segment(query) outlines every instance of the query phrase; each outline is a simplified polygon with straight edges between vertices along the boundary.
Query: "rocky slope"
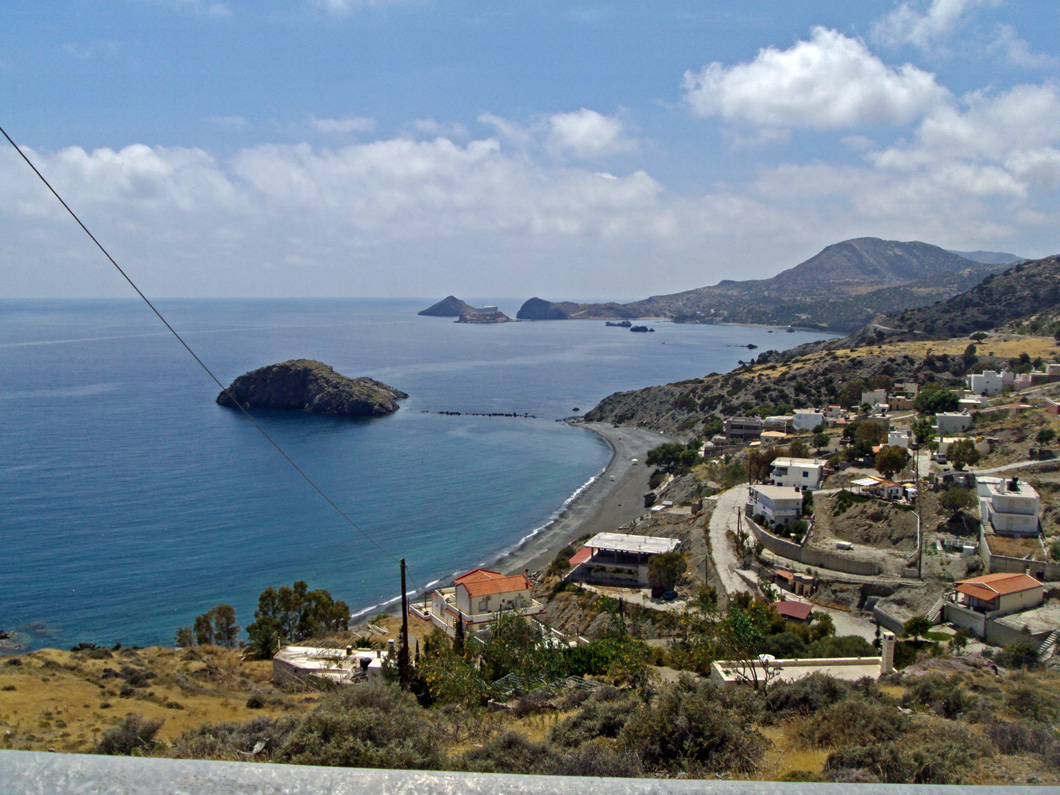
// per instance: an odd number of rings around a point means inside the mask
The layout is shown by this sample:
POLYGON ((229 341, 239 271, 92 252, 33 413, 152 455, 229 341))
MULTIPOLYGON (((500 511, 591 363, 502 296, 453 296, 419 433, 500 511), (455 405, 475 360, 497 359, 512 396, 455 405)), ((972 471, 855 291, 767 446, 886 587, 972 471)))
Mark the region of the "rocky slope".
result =
POLYGON ((444 299, 429 307, 416 313, 421 316, 444 317, 460 317, 466 313, 473 313, 477 311, 473 306, 450 294, 444 299))
POLYGON ((1060 329, 1060 254, 1038 260, 1024 261, 1002 273, 987 276, 982 282, 966 292, 928 306, 903 312, 894 316, 878 315, 862 328, 846 337, 805 344, 781 353, 765 352, 759 356, 759 361, 784 361, 811 353, 889 342, 916 340, 948 339, 1000 328, 1026 333, 1052 336, 1060 329))
POLYGON ((706 323, 718 322, 800 326, 847 332, 858 329, 877 313, 892 314, 954 296, 973 287, 985 277, 1011 267, 1008 263, 974 261, 926 243, 889 241, 873 238, 858 238, 829 246, 812 258, 769 279, 745 281, 724 280, 718 284, 669 295, 662 295, 627 304, 582 304, 529 299, 516 316, 522 319, 557 319, 665 317, 681 322, 706 323))
POLYGON ((216 397, 218 405, 235 408, 232 397, 246 408, 261 408, 297 410, 333 416, 368 417, 390 414, 398 409, 397 401, 409 397, 406 393, 367 377, 352 379, 337 373, 329 366, 317 361, 300 359, 267 366, 239 376, 227 390, 216 397))

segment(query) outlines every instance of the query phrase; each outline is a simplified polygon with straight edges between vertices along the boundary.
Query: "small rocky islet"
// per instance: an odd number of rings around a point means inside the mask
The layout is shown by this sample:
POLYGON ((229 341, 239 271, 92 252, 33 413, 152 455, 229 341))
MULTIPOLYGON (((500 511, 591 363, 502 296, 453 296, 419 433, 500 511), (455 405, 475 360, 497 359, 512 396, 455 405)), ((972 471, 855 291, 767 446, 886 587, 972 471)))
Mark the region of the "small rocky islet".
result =
POLYGON ((336 373, 331 366, 315 360, 299 359, 270 365, 245 373, 234 380, 229 388, 218 395, 216 402, 223 407, 236 408, 235 400, 245 408, 260 408, 294 410, 330 416, 359 417, 376 417, 391 414, 399 408, 398 401, 408 397, 406 393, 386 384, 367 377, 352 378, 336 373))

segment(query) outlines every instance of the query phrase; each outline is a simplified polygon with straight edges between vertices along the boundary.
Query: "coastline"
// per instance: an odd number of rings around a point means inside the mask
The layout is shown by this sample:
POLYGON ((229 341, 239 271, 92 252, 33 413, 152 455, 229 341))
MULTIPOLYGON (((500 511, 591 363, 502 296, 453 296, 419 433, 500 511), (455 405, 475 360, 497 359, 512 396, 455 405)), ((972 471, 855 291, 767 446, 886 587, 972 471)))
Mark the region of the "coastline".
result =
MULTIPOLYGON (((607 423, 588 423, 576 422, 571 427, 582 428, 597 435, 611 448, 612 456, 602 471, 575 493, 552 520, 522 539, 498 557, 484 564, 508 575, 539 571, 547 567, 559 552, 572 542, 585 535, 613 531, 648 512, 643 503, 643 494, 647 491, 651 469, 643 463, 647 452, 654 447, 674 440, 658 432, 626 427, 614 427, 607 423)), ((351 626, 358 626, 381 614, 400 615, 400 595, 380 605, 365 609, 351 617, 351 626)), ((425 591, 452 585, 451 580, 441 580, 426 584, 425 591)), ((410 595, 410 599, 423 596, 422 591, 410 595)))
POLYGON ((673 440, 655 431, 613 426, 607 423, 578 423, 571 426, 583 428, 599 436, 612 450, 611 458, 600 474, 571 499, 557 517, 496 561, 497 569, 506 574, 516 574, 528 570, 534 573, 548 566, 560 550, 582 536, 615 530, 648 512, 643 503, 643 495, 647 490, 651 470, 643 463, 649 449, 673 440), (634 457, 639 463, 631 463, 634 457))

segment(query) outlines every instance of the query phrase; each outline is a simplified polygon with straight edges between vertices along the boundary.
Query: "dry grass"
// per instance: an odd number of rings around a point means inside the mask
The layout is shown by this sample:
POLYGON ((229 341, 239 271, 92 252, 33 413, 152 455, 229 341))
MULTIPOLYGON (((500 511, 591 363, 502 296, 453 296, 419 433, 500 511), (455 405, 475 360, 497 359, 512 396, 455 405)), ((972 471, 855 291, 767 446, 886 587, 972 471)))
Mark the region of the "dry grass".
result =
POLYGON ((795 739, 797 734, 792 725, 793 721, 788 721, 776 726, 758 727, 771 743, 762 758, 760 767, 755 776, 755 780, 776 781, 793 772, 803 772, 820 773, 830 752, 828 749, 807 749, 795 739))
POLYGON ((1045 560, 1045 554, 1040 540, 1036 538, 1013 538, 1001 536, 987 536, 987 542, 993 554, 1017 558, 1029 558, 1033 560, 1045 560))
POLYGON ((110 658, 96 659, 66 651, 42 650, 19 658, 23 665, 0 664, 0 748, 89 752, 104 731, 130 713, 139 713, 149 719, 165 719, 158 737, 166 741, 199 724, 245 720, 263 714, 297 713, 305 710, 315 698, 284 693, 271 686, 272 662, 244 662, 236 650, 209 647, 185 650, 158 648, 117 650, 110 658), (134 689, 120 673, 125 669, 153 674, 134 689), (250 710, 246 705, 251 694, 258 694, 266 706, 250 710))

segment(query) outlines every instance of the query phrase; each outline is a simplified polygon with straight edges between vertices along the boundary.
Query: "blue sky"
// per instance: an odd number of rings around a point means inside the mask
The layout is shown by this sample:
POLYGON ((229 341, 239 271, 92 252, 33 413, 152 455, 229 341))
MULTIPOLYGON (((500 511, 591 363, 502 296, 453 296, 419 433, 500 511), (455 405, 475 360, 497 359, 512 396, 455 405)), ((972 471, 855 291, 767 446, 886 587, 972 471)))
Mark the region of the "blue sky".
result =
MULTIPOLYGON (((418 0, 293 0, 286 3, 194 0, 83 0, 31 3, 0 3, 0 121, 108 248, 151 296, 486 296, 632 299, 733 279, 768 277, 845 238, 871 236, 1040 257, 1060 251, 1060 5, 999 0, 910 0, 906 2, 687 2, 513 3, 418 0)), ((0 297, 115 297, 128 291, 6 144, 0 155, 0 297)))

